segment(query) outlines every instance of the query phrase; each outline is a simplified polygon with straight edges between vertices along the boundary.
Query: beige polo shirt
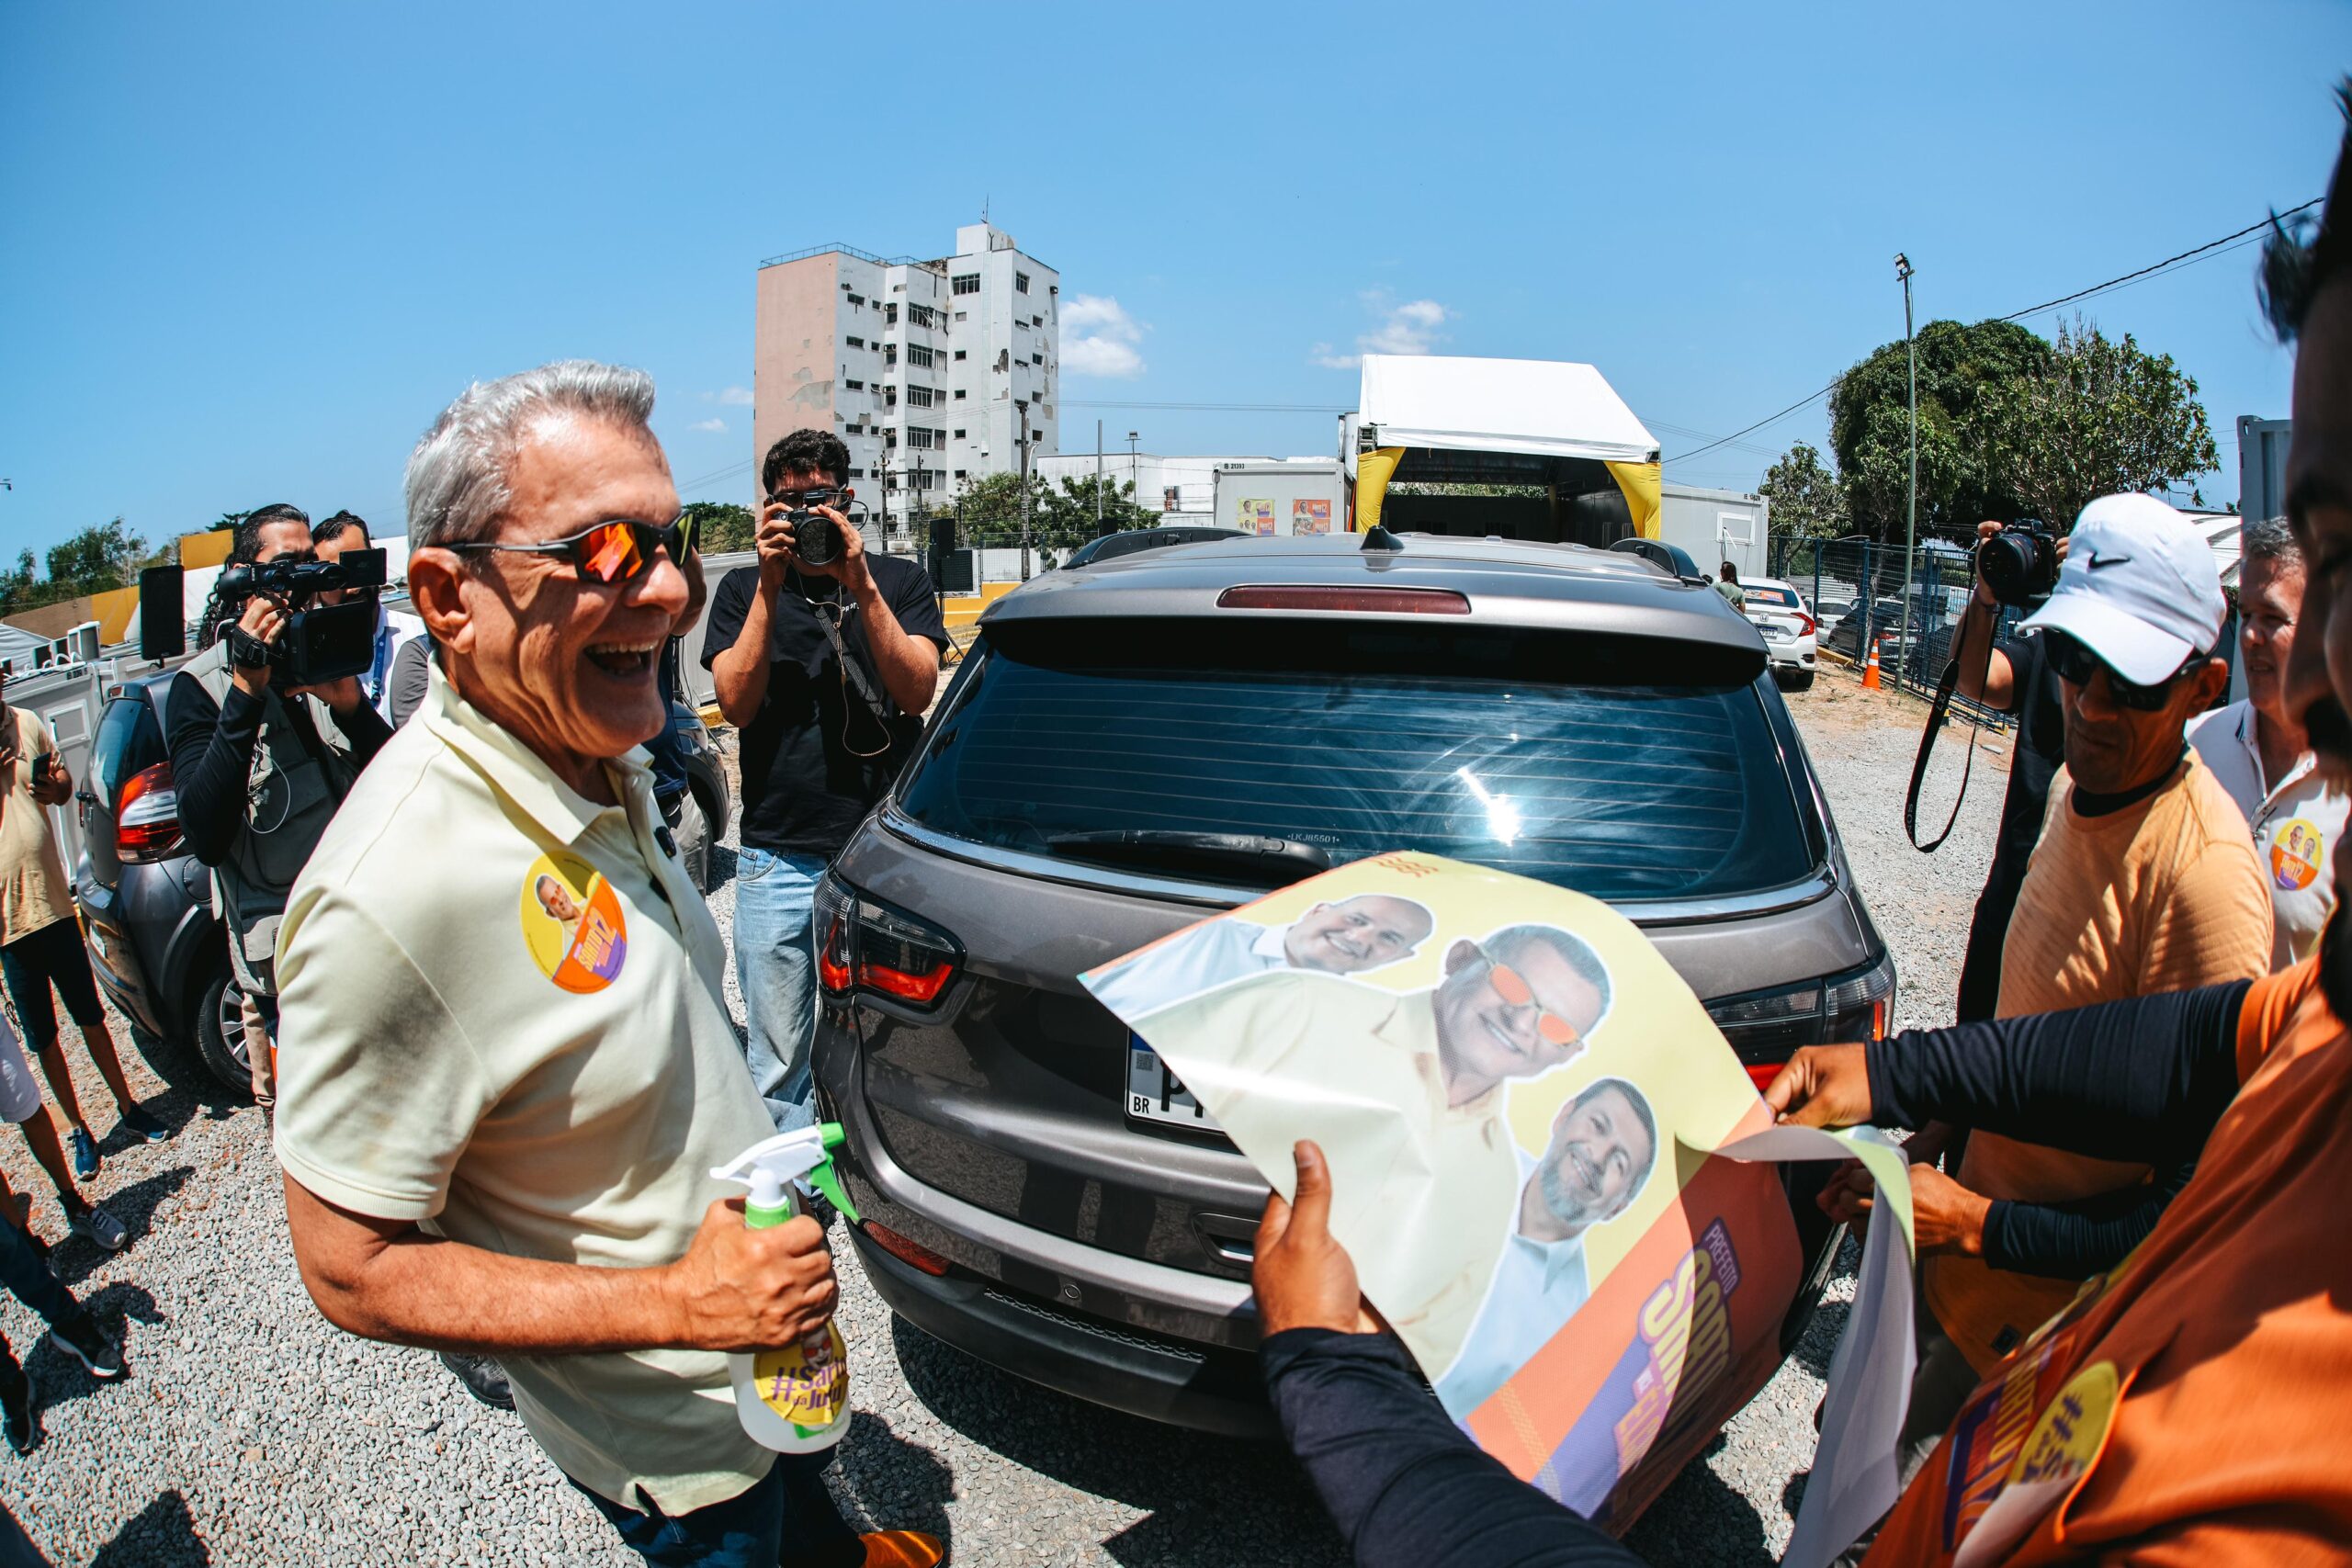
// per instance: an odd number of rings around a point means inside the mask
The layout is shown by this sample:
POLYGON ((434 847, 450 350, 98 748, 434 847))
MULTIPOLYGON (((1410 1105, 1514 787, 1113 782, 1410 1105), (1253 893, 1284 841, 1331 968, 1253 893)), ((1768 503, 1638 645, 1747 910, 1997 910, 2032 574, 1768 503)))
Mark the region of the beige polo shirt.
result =
POLYGON ((1402 994, 1328 974, 1279 969, 1135 1018, 1134 1032, 1170 1059, 1193 1092, 1213 1106, 1223 1128, 1263 1172, 1291 1171, 1293 1141, 1311 1135, 1324 1150, 1334 1183, 1331 1228, 1354 1256, 1362 1287, 1432 1378, 1452 1364, 1477 1313, 1512 1224, 1520 1182, 1516 1147, 1504 1116, 1507 1089, 1500 1086, 1460 1106, 1452 1105, 1439 1055, 1432 991, 1402 994), (1422 1239, 1417 1247, 1363 1244, 1398 1233, 1422 1239))
POLYGON ((47 810, 31 794, 37 761, 56 751, 56 743, 45 724, 31 711, 11 705, 8 715, 17 755, 13 768, 0 781, 0 945, 15 942, 74 914, 73 886, 64 870, 47 810))
MULTIPOLYGON (((734 1193, 707 1172, 773 1133, 724 1007, 724 943, 698 892, 653 837, 660 824, 641 750, 609 765, 623 807, 601 807, 574 794, 522 744, 459 698, 436 667, 424 704, 365 771, 293 888, 279 941, 281 999, 276 1149, 289 1177, 329 1202, 506 1255, 610 1269, 663 1266, 684 1254, 710 1201, 734 1193)), ((631 1353, 503 1358, 524 1423, 563 1472, 613 1502, 682 1514, 736 1495, 766 1472, 774 1458, 740 1428, 721 1354, 651 1348, 631 1353)))

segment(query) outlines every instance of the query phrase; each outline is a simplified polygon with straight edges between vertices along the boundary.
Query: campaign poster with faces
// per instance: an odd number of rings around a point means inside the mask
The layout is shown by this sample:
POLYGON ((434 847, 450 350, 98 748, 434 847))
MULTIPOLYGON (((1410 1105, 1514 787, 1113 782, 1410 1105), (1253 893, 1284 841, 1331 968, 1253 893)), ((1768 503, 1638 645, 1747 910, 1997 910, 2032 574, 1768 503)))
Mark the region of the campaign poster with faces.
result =
POLYGON ((1546 884, 1420 853, 1397 852, 1339 868, 1200 924, 1079 977, 1132 1032, 1135 1051, 1156 1053, 1277 1190, 1291 1192, 1295 1140, 1317 1140, 1333 1172, 1332 1231, 1354 1259, 1364 1292, 1416 1358, 1450 1416, 1515 1472, 1603 1523, 1645 1505, 1620 1482, 1651 1454, 1642 1483, 1658 1484, 1771 1374, 1802 1263, 1778 1169, 1713 1152, 1770 1125, 1754 1086, 1702 1005, 1636 927, 1602 903, 1546 884))

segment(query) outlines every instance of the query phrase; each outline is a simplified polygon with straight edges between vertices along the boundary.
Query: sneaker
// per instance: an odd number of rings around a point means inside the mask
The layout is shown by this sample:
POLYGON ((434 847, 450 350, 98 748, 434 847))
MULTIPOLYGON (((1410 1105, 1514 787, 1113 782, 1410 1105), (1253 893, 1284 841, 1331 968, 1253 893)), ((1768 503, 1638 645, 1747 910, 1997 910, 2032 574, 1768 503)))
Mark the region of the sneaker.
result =
POLYGON ((78 1309, 69 1319, 51 1325, 51 1337, 55 1344, 80 1362, 94 1379, 109 1382, 120 1379, 126 1373, 119 1343, 107 1333, 86 1309, 78 1309))
POLYGON ((481 1404, 496 1409, 514 1411, 514 1405, 508 1380, 497 1359, 488 1357, 443 1353, 436 1353, 441 1361, 458 1379, 469 1394, 481 1404))
POLYGON ((151 1144, 164 1142, 169 1134, 164 1125, 141 1108, 135 1106, 121 1111, 119 1120, 120 1125, 151 1144))
POLYGON ((68 1212, 71 1231, 88 1239, 103 1249, 110 1252, 121 1250, 127 1242, 127 1231, 119 1220, 102 1207, 95 1204, 85 1203, 76 1211, 68 1212))
POLYGON ((945 1547, 934 1537, 912 1531, 890 1530, 864 1534, 860 1539, 865 1550, 862 1568, 933 1568, 946 1560, 945 1547))
POLYGON ((74 1175, 77 1180, 86 1181, 95 1178, 100 1168, 100 1160, 96 1145, 85 1127, 77 1127, 71 1130, 68 1138, 74 1175))

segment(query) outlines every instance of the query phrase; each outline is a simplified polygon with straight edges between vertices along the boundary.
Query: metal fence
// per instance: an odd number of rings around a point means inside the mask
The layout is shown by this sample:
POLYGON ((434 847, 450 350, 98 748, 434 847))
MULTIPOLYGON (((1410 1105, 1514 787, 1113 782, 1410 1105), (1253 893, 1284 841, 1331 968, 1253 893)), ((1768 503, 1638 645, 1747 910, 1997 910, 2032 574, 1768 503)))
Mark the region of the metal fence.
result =
MULTIPOLYGON (((1908 604, 1905 549, 1860 537, 1826 541, 1776 536, 1769 539, 1770 575, 1792 583, 1814 606, 1820 649, 1863 665, 1873 644, 1878 647, 1884 682, 1931 694, 1951 654, 1951 641, 1973 585, 1973 570, 1970 552, 1942 540, 1929 541, 1908 552, 1908 604)), ((2005 605, 1996 626, 1996 637, 2012 632, 2020 612, 2005 605)), ((1977 715, 1989 727, 1998 727, 2006 716, 1985 709, 1977 715)), ((1962 700, 1954 705, 1973 711, 1976 705, 1962 700)))

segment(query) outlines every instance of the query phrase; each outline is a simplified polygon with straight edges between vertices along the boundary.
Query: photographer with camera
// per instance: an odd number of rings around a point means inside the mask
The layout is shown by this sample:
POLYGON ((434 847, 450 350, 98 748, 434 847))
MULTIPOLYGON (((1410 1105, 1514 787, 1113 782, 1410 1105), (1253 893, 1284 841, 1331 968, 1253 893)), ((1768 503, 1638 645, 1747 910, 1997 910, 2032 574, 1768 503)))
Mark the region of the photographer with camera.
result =
POLYGON ((849 514, 848 448, 830 432, 803 428, 775 442, 763 460, 757 566, 731 570, 713 591, 703 661, 713 672, 719 707, 741 732, 741 802, 734 954, 750 1026, 746 1057, 779 1131, 809 1123, 815 981, 811 903, 816 882, 905 761, 934 693, 946 632, 929 576, 915 561, 868 551, 849 514))
POLYGON ((1991 1019, 1998 998, 2006 932, 2046 816, 2051 782, 2064 760, 2064 726, 2058 679, 2044 655, 2044 640, 2033 633, 1992 641, 2004 604, 2022 608, 2048 594, 2067 555, 2069 540, 2031 525, 2011 525, 1989 520, 1979 524, 1974 588, 1951 640, 1960 695, 2017 719, 2017 733, 1993 862, 1974 909, 1959 986, 1955 1020, 1964 1022, 1991 1019))
MULTIPOLYGON (((215 897, 227 929, 232 969, 244 999, 244 1030, 256 1102, 267 1108, 273 1101, 277 1003, 274 964, 277 932, 288 893, 357 774, 391 733, 352 671, 369 667, 373 647, 373 604, 309 607, 322 591, 356 585, 344 560, 320 564, 307 513, 280 502, 252 513, 236 525, 230 559, 207 605, 199 636, 205 650, 175 675, 167 700, 167 743, 183 829, 192 853, 213 870, 215 897), (345 673, 304 686, 288 678, 312 673, 309 653, 337 654, 345 673), (307 634, 349 622, 349 647, 328 649, 307 634)), ((371 558, 380 582, 380 555, 371 558)))

